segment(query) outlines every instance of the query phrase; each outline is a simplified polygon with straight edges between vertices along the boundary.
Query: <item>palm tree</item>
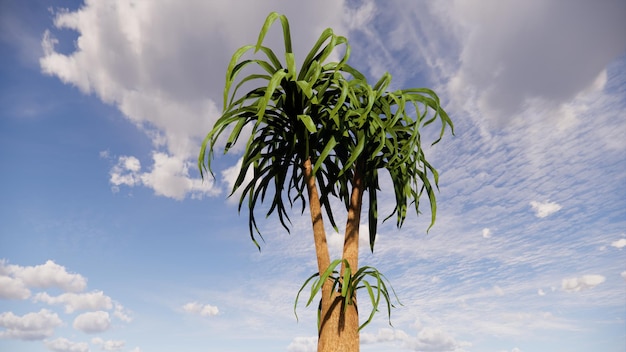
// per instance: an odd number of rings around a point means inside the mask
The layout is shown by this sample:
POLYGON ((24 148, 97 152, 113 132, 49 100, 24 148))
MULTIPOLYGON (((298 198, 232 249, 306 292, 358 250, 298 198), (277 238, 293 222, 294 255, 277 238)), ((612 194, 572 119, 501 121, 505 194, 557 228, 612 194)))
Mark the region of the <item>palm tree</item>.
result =
POLYGON ((232 191, 242 190, 239 202, 239 211, 247 203, 249 214, 249 228, 252 241, 260 248, 256 237, 261 235, 257 227, 254 210, 258 201, 272 196, 267 216, 276 213, 283 227, 289 232, 290 221, 287 209, 299 201, 303 212, 309 204, 318 269, 303 286, 311 282, 313 286, 308 305, 320 290, 318 351, 359 351, 359 329, 370 322, 382 297, 390 310, 390 298, 384 278, 376 269, 368 266, 358 268, 358 237, 364 193, 369 196, 369 244, 373 252, 378 221, 377 200, 379 169, 387 169, 393 183, 396 205, 389 217, 396 215, 398 228, 404 223, 408 206, 412 204, 419 214, 419 198, 424 192, 430 201, 432 227, 436 216, 436 204, 434 190, 438 184, 438 172, 426 159, 421 145, 419 128, 435 122, 441 123, 439 142, 447 127, 453 130, 452 122, 440 105, 437 95, 429 89, 407 89, 387 92, 392 77, 387 73, 372 87, 363 75, 347 63, 351 50, 346 39, 326 28, 308 54, 298 72, 292 48, 288 19, 283 15, 271 13, 265 21, 256 44, 242 47, 234 53, 227 70, 224 94, 224 112, 204 140, 198 160, 201 173, 212 172, 211 164, 218 139, 223 133, 229 133, 223 152, 228 152, 240 138, 246 125, 252 128, 242 159, 242 165, 232 191), (337 230, 330 201, 332 196, 338 198, 348 212, 342 258, 331 262, 328 250, 322 209, 333 227, 337 230), (266 33, 276 20, 281 20, 285 50, 285 59, 282 63, 272 50, 262 45, 266 33), (355 293, 360 288, 366 289, 374 307, 366 322, 360 326, 355 293), (339 62, 326 62, 337 48, 344 48, 339 62), (256 65, 259 69, 239 80, 239 75, 250 65, 256 65), (242 57, 251 50, 264 54, 264 59, 242 57), (243 94, 238 94, 239 90, 259 82, 264 82, 243 94), (246 177, 250 169, 253 176, 250 181, 246 177), (375 279, 374 283, 367 282, 367 277, 375 279))

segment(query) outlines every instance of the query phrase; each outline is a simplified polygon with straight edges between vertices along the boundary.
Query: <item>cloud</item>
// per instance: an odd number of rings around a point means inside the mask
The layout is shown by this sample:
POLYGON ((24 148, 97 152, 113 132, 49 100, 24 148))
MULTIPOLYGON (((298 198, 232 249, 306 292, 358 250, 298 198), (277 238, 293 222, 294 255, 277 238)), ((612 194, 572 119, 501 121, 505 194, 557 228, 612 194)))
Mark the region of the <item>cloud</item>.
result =
POLYGON ((87 343, 83 343, 73 342, 65 338, 59 338, 49 341, 45 341, 44 343, 48 349, 57 352, 89 352, 89 347, 87 343))
POLYGON ((605 277, 601 275, 584 275, 578 278, 568 278, 562 280, 562 289, 569 292, 575 292, 593 288, 598 285, 605 281, 605 277))
MULTIPOLYGON (((391 342, 400 342, 405 348, 417 351, 464 351, 463 348, 472 345, 466 342, 458 342, 450 335, 440 328, 424 327, 419 330, 417 337, 412 337, 404 331, 400 329, 380 328, 376 334, 368 333, 361 333, 361 342, 364 344, 369 344, 391 342)), ((418 326, 421 325, 418 321, 418 326)))
POLYGON ((133 320, 133 319, 127 309, 122 306, 121 304, 117 303, 115 303, 115 309, 113 313, 114 316, 124 322, 129 323, 133 320))
POLYGON ((92 344, 100 346, 102 350, 107 351, 118 351, 124 348, 125 346, 125 341, 121 340, 106 340, 106 341, 100 338, 93 338, 91 341, 92 344))
POLYGON ((51 296, 44 292, 34 296, 33 300, 36 302, 42 302, 53 305, 54 304, 64 304, 66 313, 71 313, 78 310, 88 310, 111 309, 113 306, 111 298, 107 296, 101 291, 93 291, 95 292, 78 294, 72 293, 67 293, 54 297, 51 296))
POLYGON ((76 329, 82 331, 86 333, 99 333, 108 330, 110 326, 111 321, 108 313, 104 311, 97 311, 95 312, 90 312, 84 313, 78 316, 74 319, 73 326, 76 329))
POLYGON ((186 312, 199 315, 203 317, 216 316, 219 312, 217 307, 208 304, 204 305, 197 302, 191 302, 182 306, 182 309, 186 312))
POLYGON ((253 171, 250 167, 246 172, 244 179, 243 187, 241 187, 235 192, 231 194, 239 173, 241 169, 243 161, 243 158, 239 158, 236 164, 232 166, 221 171, 222 180, 224 180, 227 186, 227 194, 229 195, 228 202, 232 204, 238 204, 244 188, 246 184, 250 182, 253 178, 253 171))
POLYGON ((361 342, 364 344, 371 344, 376 343, 398 341, 405 342, 409 340, 409 336, 402 330, 398 329, 380 328, 376 334, 368 333, 361 333, 361 342))
POLYGON ((459 70, 451 77, 449 87, 454 94, 462 96, 469 90, 475 92, 480 111, 490 122, 501 123, 507 121, 524 109, 526 104, 536 98, 556 106, 570 100, 593 84, 596 78, 606 66, 626 49, 626 42, 621 34, 626 31, 626 26, 621 15, 626 11, 626 3, 613 1, 603 1, 591 3, 583 1, 570 2, 565 6, 558 0, 535 0, 513 3, 507 3, 491 0, 484 4, 490 11, 485 11, 468 2, 454 2, 452 6, 440 4, 434 12, 443 21, 453 24, 453 35, 461 45, 459 70))
MULTIPOLYGON (((343 2, 328 0, 312 3, 294 3, 275 0, 263 2, 250 1, 240 8, 216 2, 194 1, 181 6, 177 3, 147 3, 137 6, 121 0, 104 3, 90 1, 76 10, 55 12, 54 23, 55 28, 77 31, 76 50, 67 54, 57 51, 58 40, 49 29, 44 32, 41 44, 44 54, 39 61, 42 73, 57 77, 63 82, 78 87, 84 94, 94 94, 101 100, 118 108, 130 122, 143 131, 153 144, 152 161, 148 172, 137 174, 136 163, 129 169, 125 163, 130 157, 111 169, 111 181, 114 186, 141 186, 152 188, 157 195, 178 199, 202 194, 213 195, 209 184, 188 173, 190 165, 194 168, 201 141, 219 116, 224 80, 224 71, 232 55, 237 48, 255 41, 266 15, 273 9, 286 14, 290 17, 296 56, 302 60, 323 29, 331 27, 340 32, 346 27, 342 24, 343 2)), ((282 42, 273 35, 267 37, 270 46, 281 48, 282 42)))
POLYGON ((6 329, 0 332, 0 338, 4 338, 26 340, 40 340, 53 335, 54 329, 63 323, 57 314, 45 309, 43 309, 36 313, 29 313, 22 316, 17 316, 10 312, 0 313, 0 326, 6 329))
POLYGON ((86 279, 78 274, 68 273, 65 267, 59 265, 48 259, 45 264, 34 266, 7 265, 3 258, 0 262, 0 278, 11 287, 0 289, 0 295, 5 294, 11 295, 15 297, 27 298, 26 291, 26 287, 33 288, 59 288, 66 291, 73 292, 80 292, 86 288, 86 279))
POLYGON ((463 351, 463 348, 471 345, 465 342, 461 343, 457 342, 454 338, 439 328, 424 327, 426 328, 421 329, 417 336, 417 339, 408 342, 409 348, 410 348, 416 351, 463 351))
POLYGON ((611 247, 612 246, 616 248, 620 249, 626 246, 626 238, 622 238, 620 239, 615 241, 611 243, 611 247))
POLYGON ((562 206, 554 202, 543 202, 543 203, 535 201, 531 201, 530 204, 532 208, 535 212, 535 215, 540 218, 544 218, 560 210, 562 206))
POLYGON ((490 238, 492 235, 492 231, 488 228, 484 228, 482 231, 482 237, 485 238, 490 238))
POLYGON ((317 337, 310 336, 312 337, 295 337, 292 341, 288 346, 287 349, 288 352, 313 352, 317 351, 317 337))
POLYGON ((141 184, 141 176, 139 173, 141 166, 140 161, 136 158, 132 156, 120 156, 116 165, 111 168, 109 181, 113 186, 115 191, 119 190, 118 186, 123 185, 131 187, 141 184))
POLYGON ((120 156, 116 165, 111 168, 109 181, 112 185, 112 190, 115 192, 119 191, 119 186, 125 186, 132 187, 143 185, 154 190, 155 194, 166 197, 181 200, 188 196, 199 199, 206 195, 215 195, 221 192, 213 187, 213 180, 209 177, 204 180, 190 177, 190 168, 195 168, 196 164, 174 155, 169 155, 166 153, 156 152, 152 155, 154 163, 150 171, 145 172, 141 172, 141 166, 140 162, 136 157, 130 156, 120 156))
POLYGON ((621 272, 620 276, 626 281, 626 271, 622 271, 624 272, 621 272))
POLYGON ((30 290, 26 288, 26 287, 22 280, 17 279, 13 277, 3 275, 0 271, 0 299, 27 299, 31 294, 30 290))

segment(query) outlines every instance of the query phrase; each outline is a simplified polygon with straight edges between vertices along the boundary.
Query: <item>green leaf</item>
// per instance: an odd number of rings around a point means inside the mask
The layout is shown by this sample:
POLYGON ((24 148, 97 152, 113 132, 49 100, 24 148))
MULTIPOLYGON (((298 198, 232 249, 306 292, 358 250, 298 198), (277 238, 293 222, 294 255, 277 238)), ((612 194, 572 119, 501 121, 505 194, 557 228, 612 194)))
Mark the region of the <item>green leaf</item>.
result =
POLYGON ((310 133, 316 133, 317 131, 316 127, 313 121, 309 115, 305 115, 303 114, 297 116, 298 120, 302 121, 306 128, 310 133))
POLYGON ((268 16, 259 34, 256 46, 256 51, 259 50, 266 34, 273 23, 276 19, 280 19, 282 25, 283 31, 283 36, 285 47, 287 54, 292 52, 290 32, 289 28, 289 24, 287 19, 285 15, 281 15, 275 12, 271 12, 268 16))
POLYGON ((318 170, 321 166, 322 164, 327 158, 330 153, 334 148, 337 144, 337 142, 334 136, 332 136, 329 140, 317 159, 314 166, 313 171, 313 175, 315 175, 318 170))
POLYGON ((377 231, 378 216, 377 209, 377 197, 375 188, 369 188, 369 211, 368 215, 369 229, 369 242, 370 248, 373 254, 375 241, 377 231))

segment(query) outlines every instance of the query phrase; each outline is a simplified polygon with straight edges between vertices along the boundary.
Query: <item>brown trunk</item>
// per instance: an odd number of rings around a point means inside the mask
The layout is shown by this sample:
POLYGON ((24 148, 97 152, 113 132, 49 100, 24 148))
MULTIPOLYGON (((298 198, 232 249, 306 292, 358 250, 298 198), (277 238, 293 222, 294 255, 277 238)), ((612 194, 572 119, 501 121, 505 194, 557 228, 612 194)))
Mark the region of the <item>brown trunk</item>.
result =
MULTIPOLYGON (((310 159, 307 159, 304 164, 304 174, 307 185, 310 212, 313 229, 315 247, 318 265, 318 268, 320 275, 330 266, 330 260, 321 210, 321 205, 316 185, 316 181, 312 174, 312 164, 310 159)), ((325 293, 329 294, 329 290, 325 293)), ((328 290, 331 289, 329 285, 328 290)))
MULTIPOLYGON (((315 179, 312 174, 312 164, 309 158, 304 162, 304 173, 308 192, 310 213, 312 222, 318 269, 320 276, 330 265, 330 260, 323 221, 320 202, 315 179)), ((338 321, 338 317, 334 319, 327 318, 328 313, 331 309, 331 297, 332 281, 327 281, 322 285, 320 329, 318 339, 318 351, 333 351, 332 346, 337 343, 331 334, 326 333, 322 334, 329 326, 326 322, 335 320, 338 321)))
MULTIPOLYGON (((353 304, 348 305, 344 311, 344 300, 338 292, 331 292, 333 282, 329 280, 323 284, 322 290, 319 335, 318 340, 318 352, 359 352, 359 323, 356 297, 353 297, 353 304)), ((330 266, 330 259, 326 239, 321 210, 321 206, 315 180, 312 174, 312 167, 311 160, 306 160, 304 166, 304 171, 309 198, 309 204, 313 228, 318 267, 320 275, 330 266)), ((354 273, 358 268, 358 241, 361 207, 363 192, 363 184, 359 174, 355 171, 353 187, 347 221, 343 253, 343 258, 347 260, 354 273)), ((346 269, 342 264, 341 273, 346 269)))
MULTIPOLYGON (((348 305, 343 310, 344 304, 344 299, 336 291, 329 303, 328 311, 324 311, 324 300, 323 303, 322 315, 318 347, 318 352, 358 352, 360 348, 359 321, 356 296, 352 297, 352 304, 348 305)), ((347 260, 353 273, 358 270, 358 256, 359 230, 363 190, 363 181, 358 171, 359 170, 355 170, 353 185, 348 213, 342 258, 347 260)), ((342 264, 340 275, 343 275, 346 265, 342 264)))

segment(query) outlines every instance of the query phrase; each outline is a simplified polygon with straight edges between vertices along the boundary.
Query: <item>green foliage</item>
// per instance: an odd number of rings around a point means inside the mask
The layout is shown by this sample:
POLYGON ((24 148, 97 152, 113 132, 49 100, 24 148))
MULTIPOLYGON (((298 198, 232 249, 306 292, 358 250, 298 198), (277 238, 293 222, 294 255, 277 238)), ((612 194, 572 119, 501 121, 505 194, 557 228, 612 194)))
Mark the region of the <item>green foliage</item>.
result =
POLYGON ((350 52, 346 38, 335 35, 331 29, 324 30, 298 71, 292 49, 289 23, 284 15, 271 13, 265 21, 256 44, 242 47, 234 53, 227 70, 224 94, 224 112, 203 141, 198 161, 201 173, 210 172, 216 144, 221 133, 230 133, 223 151, 227 153, 240 138, 245 126, 250 126, 252 131, 245 148, 242 165, 231 194, 240 188, 239 211, 247 203, 249 214, 249 228, 252 241, 259 246, 254 233, 259 235, 254 212, 257 201, 263 202, 269 194, 271 201, 266 217, 276 212, 282 225, 288 232, 290 222, 286 207, 300 201, 303 212, 306 202, 304 194, 306 186, 302 166, 309 158, 314 166, 313 172, 321 195, 320 201, 333 227, 337 230, 329 197, 338 197, 348 209, 351 187, 355 174, 362 178, 370 199, 368 208, 370 247, 373 252, 378 220, 377 198, 379 169, 386 169, 391 176, 396 202, 395 208, 384 220, 396 215, 397 226, 401 227, 411 204, 419 214, 419 198, 424 194, 428 197, 431 210, 431 227, 436 219, 436 203, 434 189, 438 187, 438 172, 426 159, 421 146, 420 127, 438 122, 441 126, 438 143, 448 126, 453 132, 452 122, 441 106, 437 96, 431 89, 417 88, 387 92, 392 77, 386 73, 373 87, 368 84, 365 76, 347 64, 350 52), (283 61, 269 48, 262 45, 268 30, 277 19, 282 24, 285 52, 283 61), (326 62, 337 49, 344 49, 339 62, 326 62), (249 64, 259 70, 244 77, 238 77, 249 64), (259 86, 239 95, 239 89, 254 83, 259 86), (241 59, 250 51, 263 57, 251 59, 241 59), (244 179, 249 168, 254 176, 250 181, 244 179))
MULTIPOLYGON (((391 324, 391 308, 396 306, 391 304, 389 291, 387 287, 388 281, 385 276, 376 269, 370 266, 365 266, 361 268, 353 274, 350 266, 347 260, 343 259, 337 259, 332 262, 322 275, 316 273, 310 276, 301 287, 297 294, 294 305, 294 311, 297 319, 297 314, 296 310, 300 295, 306 286, 313 280, 311 286, 310 295, 306 304, 307 308, 311 303, 317 294, 321 291, 323 283, 330 279, 333 283, 331 294, 338 291, 343 298, 344 305, 343 310, 348 305, 353 304, 353 300, 356 296, 356 291, 360 289, 366 289, 372 305, 372 309, 366 321, 360 325, 359 330, 366 326, 370 323, 378 309, 381 302, 381 297, 385 300, 390 326, 391 324), (336 268, 343 263, 344 267, 344 274, 340 276, 336 268), (366 278, 370 277, 375 280, 375 284, 370 283, 366 278)), ((393 288, 388 284, 397 302, 401 305, 393 288)), ((320 317, 318 311, 318 327, 320 322, 320 317)))

